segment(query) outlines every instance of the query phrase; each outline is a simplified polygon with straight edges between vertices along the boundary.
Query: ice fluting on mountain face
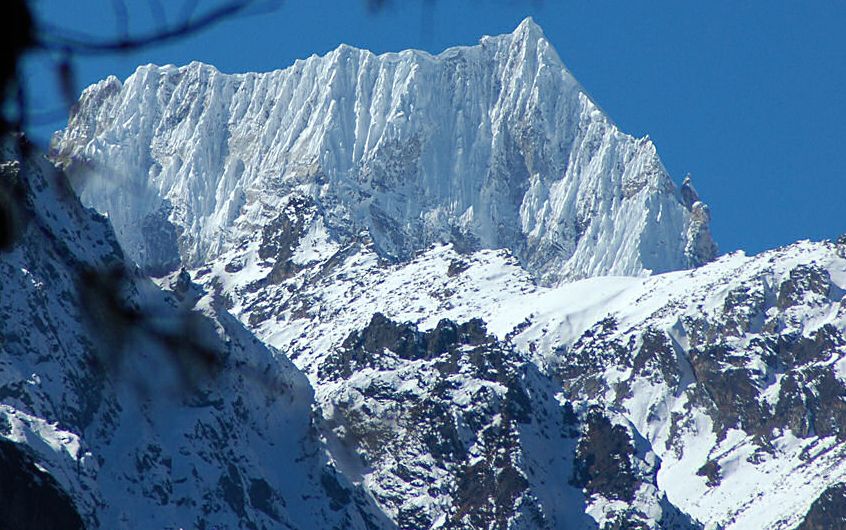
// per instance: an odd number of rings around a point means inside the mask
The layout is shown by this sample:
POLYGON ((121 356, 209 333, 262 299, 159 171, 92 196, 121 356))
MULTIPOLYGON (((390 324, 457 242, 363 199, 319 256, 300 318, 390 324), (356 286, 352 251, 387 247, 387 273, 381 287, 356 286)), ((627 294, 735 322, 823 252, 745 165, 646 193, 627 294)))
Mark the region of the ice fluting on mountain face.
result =
POLYGON ((620 132, 582 89, 534 22, 527 18, 512 34, 482 38, 477 46, 451 48, 436 56, 414 50, 378 55, 344 45, 322 57, 313 56, 275 72, 227 75, 199 62, 184 67, 143 65, 123 83, 112 77, 86 89, 67 129, 55 137, 54 156, 70 169, 81 163, 99 170, 100 178, 86 179, 82 199, 109 215, 128 254, 153 272, 171 269, 180 261, 192 267, 209 261, 233 246, 271 210, 289 202, 291 194, 309 197, 316 205, 330 234, 340 242, 366 229, 381 256, 400 260, 434 243, 451 242, 461 249, 508 248, 544 283, 604 274, 637 275, 680 269, 710 261, 717 252, 709 233, 707 207, 687 204, 665 170, 649 138, 637 139, 620 132))

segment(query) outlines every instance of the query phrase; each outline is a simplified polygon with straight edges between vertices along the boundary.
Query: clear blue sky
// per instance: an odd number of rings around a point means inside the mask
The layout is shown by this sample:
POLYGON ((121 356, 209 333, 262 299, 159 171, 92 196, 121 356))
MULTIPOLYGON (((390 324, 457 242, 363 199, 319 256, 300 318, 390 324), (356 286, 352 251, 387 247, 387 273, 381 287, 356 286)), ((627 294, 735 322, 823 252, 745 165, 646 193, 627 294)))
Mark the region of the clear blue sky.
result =
MULTIPOLYGON (((182 64, 195 60, 211 63, 226 72, 265 71, 289 66, 294 59, 327 52, 342 42, 380 52, 416 47, 437 52, 448 46, 476 43, 481 35, 510 32, 524 17, 532 14, 569 68, 624 132, 652 137, 666 166, 678 183, 689 171, 702 198, 711 205, 714 235, 724 253, 738 248, 753 253, 801 239, 833 238, 846 231, 846 2, 813 0, 803 2, 656 0, 544 0, 396 0, 378 14, 369 13, 362 0, 290 0, 280 3, 276 10, 225 22, 190 39, 128 55, 82 59, 75 63, 79 89, 111 73, 125 79, 139 63, 182 64)), ((55 24, 92 34, 115 35, 116 18, 112 0, 36 0, 39 15, 55 24)), ((48 110, 60 104, 45 58, 30 61, 27 72, 33 107, 48 110)), ((127 0, 130 33, 151 28, 154 0, 127 0)), ((177 18, 176 0, 160 0, 170 20, 177 18)), ((60 121, 36 129, 43 139, 62 125, 60 121)), ((212 4, 200 0, 199 9, 212 4)))

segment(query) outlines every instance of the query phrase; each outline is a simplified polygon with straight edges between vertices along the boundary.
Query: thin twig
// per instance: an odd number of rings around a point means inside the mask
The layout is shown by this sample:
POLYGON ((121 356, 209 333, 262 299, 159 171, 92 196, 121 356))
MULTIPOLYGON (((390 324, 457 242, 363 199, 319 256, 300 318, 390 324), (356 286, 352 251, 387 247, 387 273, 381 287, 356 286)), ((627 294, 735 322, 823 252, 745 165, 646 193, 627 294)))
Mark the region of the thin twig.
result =
POLYGON ((133 51, 143 48, 164 43, 204 29, 226 18, 242 12, 253 3, 253 0, 235 0, 219 7, 193 19, 186 19, 177 25, 163 30, 146 35, 108 40, 100 40, 92 38, 81 38, 67 34, 52 28, 49 34, 40 34, 37 39, 38 46, 48 50, 68 50, 75 54, 88 55, 133 51))

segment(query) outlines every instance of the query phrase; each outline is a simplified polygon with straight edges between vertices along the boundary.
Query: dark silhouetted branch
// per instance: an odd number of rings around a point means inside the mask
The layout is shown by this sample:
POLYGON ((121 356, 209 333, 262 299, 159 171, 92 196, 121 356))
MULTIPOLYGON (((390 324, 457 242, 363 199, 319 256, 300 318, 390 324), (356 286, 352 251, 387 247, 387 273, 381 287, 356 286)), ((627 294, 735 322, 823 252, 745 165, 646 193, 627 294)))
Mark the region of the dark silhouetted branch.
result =
POLYGON ((184 37, 213 25, 227 18, 246 12, 248 8, 255 4, 255 0, 236 0, 222 5, 195 18, 191 17, 185 18, 175 26, 169 27, 144 35, 111 39, 100 39, 76 34, 72 35, 56 26, 45 24, 41 27, 47 32, 39 32, 36 43, 42 49, 86 55, 106 54, 133 51, 147 47, 161 44, 184 37))

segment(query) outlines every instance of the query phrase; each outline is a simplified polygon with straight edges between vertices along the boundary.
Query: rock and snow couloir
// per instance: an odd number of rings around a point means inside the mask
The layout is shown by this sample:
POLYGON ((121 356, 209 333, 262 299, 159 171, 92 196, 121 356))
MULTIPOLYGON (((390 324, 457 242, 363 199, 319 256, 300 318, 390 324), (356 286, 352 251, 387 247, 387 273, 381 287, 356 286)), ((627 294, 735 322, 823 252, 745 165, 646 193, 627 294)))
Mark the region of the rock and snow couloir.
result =
POLYGON ((572 76, 535 22, 528 18, 511 34, 482 38, 477 46, 451 48, 436 56, 413 50, 381 55, 343 45, 324 56, 300 60, 287 69, 266 73, 223 74, 210 65, 142 66, 123 83, 113 76, 85 90, 66 130, 55 137, 55 158, 71 170, 79 165, 100 175, 81 186, 83 201, 108 214, 129 256, 154 273, 208 262, 239 243, 250 230, 296 195, 314 201, 329 233, 343 243, 366 229, 382 257, 402 260, 433 244, 450 242, 465 250, 509 248, 543 284, 605 274, 640 275, 692 267, 712 260, 717 250, 709 234, 707 207, 687 200, 671 181, 649 138, 636 139, 619 131, 572 76))

